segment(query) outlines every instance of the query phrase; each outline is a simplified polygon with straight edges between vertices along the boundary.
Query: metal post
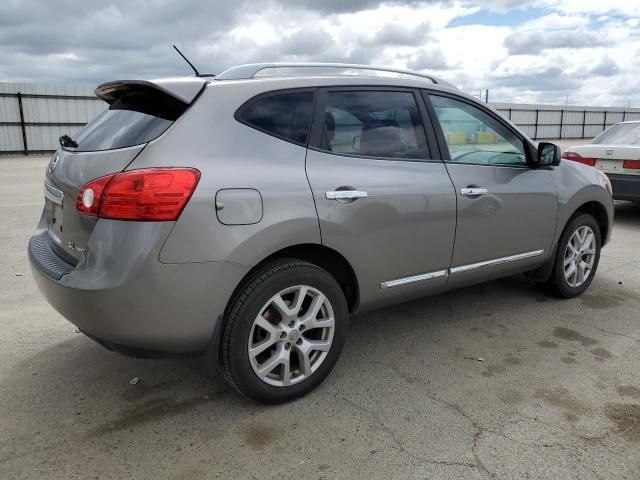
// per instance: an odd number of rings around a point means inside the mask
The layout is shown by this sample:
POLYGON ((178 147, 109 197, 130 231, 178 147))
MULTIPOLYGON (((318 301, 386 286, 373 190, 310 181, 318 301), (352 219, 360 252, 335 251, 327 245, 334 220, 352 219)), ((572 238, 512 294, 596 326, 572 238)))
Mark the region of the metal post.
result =
POLYGON ((585 130, 586 114, 586 110, 584 110, 583 113, 582 127, 582 131, 581 138, 584 139, 585 137, 585 130))
POLYGON ((603 132, 606 128, 607 118, 607 113, 609 112, 605 110, 604 114, 603 127, 603 132))
POLYGON ((627 110, 623 111, 623 118, 622 120, 623 122, 627 120, 626 119, 627 111, 625 111, 627 110))
POLYGON ((509 114, 508 118, 511 122, 512 114, 512 108, 509 108, 508 110, 509 114))
POLYGON ((535 121, 535 128, 534 137, 532 138, 537 139, 538 137, 538 128, 539 114, 539 110, 537 109, 534 111, 536 112, 535 121))
POLYGON ((19 109, 20 119, 20 123, 22 134, 24 156, 28 155, 28 145, 27 140, 25 123, 23 107, 22 99, 22 95, 19 91, 16 96, 17 96, 19 109))
POLYGON ((565 112, 563 108, 561 111, 560 126, 559 139, 562 139, 563 127, 564 112, 565 112))

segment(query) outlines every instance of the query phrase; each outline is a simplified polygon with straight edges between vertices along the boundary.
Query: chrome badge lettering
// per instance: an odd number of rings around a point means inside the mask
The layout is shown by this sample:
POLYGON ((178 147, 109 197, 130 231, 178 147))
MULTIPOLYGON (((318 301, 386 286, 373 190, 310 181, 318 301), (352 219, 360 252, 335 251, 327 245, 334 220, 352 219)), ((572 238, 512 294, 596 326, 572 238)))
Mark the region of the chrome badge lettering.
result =
POLYGON ((70 249, 81 254, 85 252, 85 249, 80 247, 78 247, 71 241, 69 241, 66 246, 70 249))

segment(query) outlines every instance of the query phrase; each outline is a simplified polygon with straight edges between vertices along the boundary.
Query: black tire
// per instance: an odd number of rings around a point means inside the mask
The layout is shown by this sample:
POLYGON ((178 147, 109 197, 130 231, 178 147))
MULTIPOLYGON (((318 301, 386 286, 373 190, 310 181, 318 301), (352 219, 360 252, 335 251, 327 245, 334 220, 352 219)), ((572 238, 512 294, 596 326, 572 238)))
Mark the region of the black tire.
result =
POLYGON ((315 265, 295 259, 280 259, 265 264, 254 272, 238 289, 226 311, 222 328, 220 351, 221 370, 228 383, 245 396, 262 403, 274 404, 286 402, 307 394, 321 383, 335 366, 345 341, 348 325, 348 307, 342 290, 332 275, 315 265), (324 359, 310 375, 297 383, 286 386, 274 386, 263 381, 253 369, 248 351, 248 344, 255 318, 274 295, 286 289, 298 285, 307 285, 321 292, 331 304, 335 321, 331 345, 324 359))
POLYGON ((578 213, 569 222, 565 228, 559 240, 554 262, 550 278, 541 284, 544 290, 553 295, 563 298, 572 298, 581 295, 590 285, 595 275, 599 262, 601 250, 601 235, 599 226, 594 217, 586 213, 578 213), (576 287, 572 287, 566 280, 564 270, 564 258, 568 243, 572 235, 582 226, 589 226, 594 233, 596 246, 595 257, 593 267, 586 280, 580 285, 576 287))

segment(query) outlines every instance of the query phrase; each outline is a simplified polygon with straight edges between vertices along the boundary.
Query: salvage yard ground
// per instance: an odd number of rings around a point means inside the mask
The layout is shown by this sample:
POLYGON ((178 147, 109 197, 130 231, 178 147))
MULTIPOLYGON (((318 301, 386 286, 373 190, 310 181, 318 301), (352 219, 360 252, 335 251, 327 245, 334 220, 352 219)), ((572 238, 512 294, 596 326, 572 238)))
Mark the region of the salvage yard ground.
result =
POLYGON ((617 204, 613 240, 604 250, 595 282, 583 297, 571 300, 551 299, 521 278, 510 278, 371 313, 353 317, 345 350, 333 374, 309 396, 290 404, 268 407, 250 402, 228 388, 219 377, 211 378, 199 360, 135 360, 111 353, 80 334, 42 299, 33 282, 25 248, 38 220, 43 202, 42 181, 48 157, 0 157, 0 265, 0 479, 114 478, 126 479, 336 478, 349 479, 398 478, 518 478, 640 479, 640 204, 617 204))

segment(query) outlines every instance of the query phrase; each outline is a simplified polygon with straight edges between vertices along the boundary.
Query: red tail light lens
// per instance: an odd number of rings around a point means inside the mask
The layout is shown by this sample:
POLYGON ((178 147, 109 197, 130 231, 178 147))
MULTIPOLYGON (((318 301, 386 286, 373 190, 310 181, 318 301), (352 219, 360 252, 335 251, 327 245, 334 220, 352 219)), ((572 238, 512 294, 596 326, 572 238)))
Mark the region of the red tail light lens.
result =
POLYGON ((152 168, 124 172, 96 179, 83 186, 78 195, 76 206, 78 212, 103 218, 122 220, 151 221, 173 221, 177 219, 194 191, 200 177, 200 173, 197 169, 183 168, 152 168))
POLYGON ((583 157, 577 153, 573 152, 568 152, 566 151, 562 153, 561 158, 591 166, 596 166, 596 159, 594 158, 583 157))
POLYGON ((108 175, 110 176, 101 177, 90 182, 83 186, 78 194, 76 205, 78 212, 87 215, 98 216, 98 209, 101 197, 106 186, 115 175, 108 175))
POLYGON ((623 168, 628 169, 640 169, 640 160, 625 160, 623 163, 623 168))

